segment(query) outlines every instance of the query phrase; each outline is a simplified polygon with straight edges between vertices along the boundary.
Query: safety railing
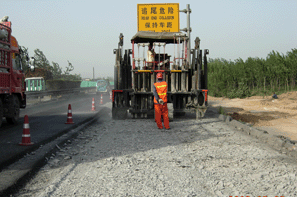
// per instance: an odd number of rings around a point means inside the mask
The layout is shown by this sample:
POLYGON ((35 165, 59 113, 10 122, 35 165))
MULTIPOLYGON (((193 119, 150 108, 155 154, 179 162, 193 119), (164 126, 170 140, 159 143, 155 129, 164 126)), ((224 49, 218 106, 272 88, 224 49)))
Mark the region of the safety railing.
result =
POLYGON ((50 96, 55 96, 68 94, 72 94, 87 93, 94 91, 94 92, 96 91, 96 87, 83 87, 85 88, 81 88, 65 89, 60 90, 42 91, 26 91, 25 93, 27 96, 27 98, 35 97, 50 96))

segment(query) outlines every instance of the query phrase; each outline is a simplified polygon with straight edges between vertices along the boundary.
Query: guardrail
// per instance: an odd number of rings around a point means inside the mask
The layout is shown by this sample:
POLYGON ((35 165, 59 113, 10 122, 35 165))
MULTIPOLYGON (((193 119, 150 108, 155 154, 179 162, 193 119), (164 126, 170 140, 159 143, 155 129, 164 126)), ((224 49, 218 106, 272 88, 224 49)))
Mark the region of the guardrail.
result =
POLYGON ((25 92, 28 98, 33 97, 51 96, 55 96, 67 94, 76 94, 83 92, 87 93, 89 92, 96 91, 96 87, 85 87, 83 88, 64 89, 60 90, 42 91, 27 91, 25 92))

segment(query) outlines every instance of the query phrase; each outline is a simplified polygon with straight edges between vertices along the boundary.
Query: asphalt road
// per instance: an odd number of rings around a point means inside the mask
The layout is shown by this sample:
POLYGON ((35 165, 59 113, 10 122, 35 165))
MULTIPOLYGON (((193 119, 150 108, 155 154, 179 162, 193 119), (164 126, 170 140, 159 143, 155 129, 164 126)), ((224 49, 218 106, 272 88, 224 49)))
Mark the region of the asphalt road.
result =
MULTIPOLYGON (((55 101, 43 102, 31 105, 26 108, 21 110, 20 117, 17 125, 10 125, 4 121, 2 126, 0 129, 0 170, 20 158, 27 153, 56 138, 66 132, 76 127, 95 116, 100 109, 100 96, 93 94, 83 94, 79 95, 74 95, 62 98, 55 101), (28 114, 29 121, 31 140, 34 144, 31 146, 20 146, 19 144, 22 140, 24 116, 28 114), (68 105, 71 104, 72 110, 72 116, 74 124, 64 124, 67 121, 68 105), (92 111, 92 98, 95 98, 96 111, 92 111)), ((103 96, 103 103, 110 102, 109 96, 103 96)))

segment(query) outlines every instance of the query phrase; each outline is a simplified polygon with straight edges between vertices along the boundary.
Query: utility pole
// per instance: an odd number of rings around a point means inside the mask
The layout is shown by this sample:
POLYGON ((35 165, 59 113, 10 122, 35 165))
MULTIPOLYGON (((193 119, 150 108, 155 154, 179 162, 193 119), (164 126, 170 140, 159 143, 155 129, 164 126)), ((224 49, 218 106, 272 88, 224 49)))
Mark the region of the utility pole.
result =
POLYGON ((94 72, 94 66, 93 69, 93 81, 95 79, 94 72))

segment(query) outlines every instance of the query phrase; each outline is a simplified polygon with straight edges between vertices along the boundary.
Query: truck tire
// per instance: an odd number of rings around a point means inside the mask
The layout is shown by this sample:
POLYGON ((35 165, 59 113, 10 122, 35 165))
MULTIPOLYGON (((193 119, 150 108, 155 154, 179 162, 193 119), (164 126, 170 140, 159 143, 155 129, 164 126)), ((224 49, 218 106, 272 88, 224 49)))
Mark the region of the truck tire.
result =
POLYGON ((1 98, 0 100, 0 127, 1 127, 3 119, 3 106, 1 98))
POLYGON ((17 124, 17 121, 19 117, 20 111, 20 103, 18 98, 17 95, 12 95, 11 99, 13 100, 9 103, 13 106, 10 106, 9 109, 13 111, 11 111, 11 115, 10 117, 6 117, 6 121, 10 124, 17 124))

